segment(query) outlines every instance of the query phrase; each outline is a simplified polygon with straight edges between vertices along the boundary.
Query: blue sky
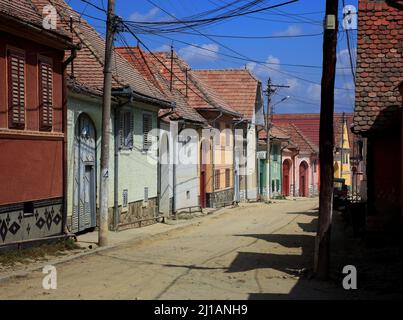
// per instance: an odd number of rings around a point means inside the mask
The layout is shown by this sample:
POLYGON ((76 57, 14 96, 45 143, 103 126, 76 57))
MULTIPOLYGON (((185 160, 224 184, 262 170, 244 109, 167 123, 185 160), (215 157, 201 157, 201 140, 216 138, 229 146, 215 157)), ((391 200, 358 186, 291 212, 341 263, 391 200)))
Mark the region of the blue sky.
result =
MULTIPOLYGON (((322 55, 322 35, 305 37, 265 39, 235 39, 231 38, 205 37, 199 34, 187 35, 177 33, 164 35, 175 41, 156 35, 138 35, 140 39, 146 43, 148 47, 154 50, 168 50, 172 42, 176 51, 195 69, 218 68, 248 68, 265 84, 271 76, 273 83, 290 85, 290 89, 281 89, 273 98, 274 105, 285 96, 291 96, 288 100, 278 103, 273 110, 277 113, 299 113, 320 112, 320 90, 322 55), (309 68, 280 65, 282 64, 293 64, 315 66, 320 68, 309 68), (206 50, 178 42, 180 41, 208 49, 206 50), (236 59, 225 55, 239 56, 238 54, 244 56, 236 59), (260 63, 242 61, 247 58, 260 63)), ((322 24, 325 8, 325 0, 300 0, 300 1, 275 9, 246 16, 233 18, 198 30, 201 34, 216 35, 259 36, 288 36, 320 34, 323 29, 322 24)), ((353 79, 351 73, 345 32, 340 31, 339 35, 338 52, 338 67, 335 87, 348 90, 335 90, 335 112, 353 112, 354 92, 353 79)), ((125 20, 140 21, 165 21, 173 18, 146 0, 129 1, 125 0, 116 0, 116 13, 125 20)), ((233 0, 151 0, 156 4, 177 18, 181 18, 215 8, 233 0)), ((100 33, 104 34, 104 25, 102 21, 89 18, 88 15, 103 19, 106 14, 79 0, 66 1, 96 28, 100 33)), ((355 49, 356 31, 351 31, 353 61, 355 61, 355 49)), ((128 43, 134 45, 138 42, 129 34, 125 32, 124 37, 128 43)), ((266 6, 284 2, 283 0, 266 0, 261 5, 266 6)), ((95 0, 91 2, 101 7, 106 7, 107 0, 95 0)), ((357 0, 345 1, 345 3, 357 7, 357 0)), ((342 1, 340 1, 339 21, 341 18, 342 1)), ((122 45, 117 37, 117 45, 122 45)))

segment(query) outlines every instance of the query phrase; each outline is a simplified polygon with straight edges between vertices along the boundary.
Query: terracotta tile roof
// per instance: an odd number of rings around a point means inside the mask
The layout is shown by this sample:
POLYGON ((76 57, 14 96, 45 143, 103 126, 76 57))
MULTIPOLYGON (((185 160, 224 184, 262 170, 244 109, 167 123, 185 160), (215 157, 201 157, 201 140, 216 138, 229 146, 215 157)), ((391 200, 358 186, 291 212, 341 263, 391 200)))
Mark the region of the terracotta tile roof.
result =
MULTIPOLYGON (((86 22, 83 18, 62 0, 31 0, 41 11, 44 5, 49 3, 57 9, 59 20, 63 27, 68 32, 70 28, 69 23, 70 15, 73 19, 73 42, 82 44, 82 49, 78 50, 76 59, 74 61, 74 76, 77 80, 77 82, 97 90, 103 90, 103 72, 105 45, 105 41, 91 25, 86 22)), ((129 86, 132 90, 141 95, 165 101, 165 97, 153 84, 148 81, 122 57, 117 53, 113 51, 112 58, 112 87, 116 89, 129 86)), ((70 67, 66 71, 71 72, 70 67)))
MULTIPOLYGON (((227 103, 194 72, 187 63, 183 60, 174 52, 173 64, 172 68, 174 76, 173 77, 173 88, 177 89, 182 95, 186 96, 187 91, 187 101, 189 105, 197 110, 203 109, 220 110, 220 108, 223 112, 236 117, 240 117, 243 115, 235 110, 227 103), (187 90, 186 87, 186 80, 187 82, 187 90)), ((171 52, 155 52, 154 55, 160 60, 160 64, 157 61, 156 65, 159 69, 159 71, 166 79, 170 81, 171 52)))
POLYGON ((250 72, 249 70, 241 69, 211 69, 207 70, 193 70, 201 80, 203 80, 208 86, 216 91, 220 96, 224 100, 234 109, 243 114, 246 119, 251 120, 255 116, 256 104, 258 99, 258 95, 261 94, 261 82, 256 79, 250 72))
MULTIPOLYGON (((319 146, 319 138, 320 118, 320 114, 317 113, 313 114, 273 114, 273 123, 280 125, 291 123, 298 127, 303 133, 311 142, 317 146, 319 146)), ((334 113, 334 129, 335 145, 337 146, 340 144, 342 132, 342 113, 334 113)), ((350 147, 352 147, 354 135, 350 130, 353 120, 353 113, 345 113, 345 118, 349 132, 349 139, 350 147)))
MULTIPOLYGON (((169 117, 172 120, 183 119, 201 123, 206 123, 206 120, 194 109, 189 106, 184 95, 183 95, 176 89, 170 90, 169 81, 161 74, 159 69, 157 66, 158 62, 149 55, 145 54, 139 47, 116 47, 116 51, 130 63, 150 82, 155 86, 166 96, 168 100, 176 102, 176 107, 173 112, 169 117)), ((161 115, 166 113, 164 111, 161 115)))
POLYGON ((397 87, 403 79, 403 63, 402 59, 403 45, 403 15, 401 11, 388 5, 385 1, 379 1, 359 0, 359 10, 357 46, 356 98, 354 118, 354 131, 363 132, 374 129, 387 128, 396 117, 394 111, 401 109, 402 101, 397 87))
POLYGON ((277 124, 278 127, 282 130, 287 133, 287 134, 290 138, 292 145, 293 145, 298 148, 298 149, 301 154, 305 154, 309 155, 314 154, 318 154, 319 150, 318 146, 311 142, 308 137, 306 137, 302 131, 294 124, 290 123, 285 123, 287 124, 277 124))
MULTIPOLYGON (((270 131, 270 135, 273 140, 273 138, 275 139, 286 140, 290 139, 290 136, 283 130, 278 126, 273 124, 271 129, 270 131)), ((267 139, 267 135, 266 131, 264 127, 263 128, 262 126, 260 131, 259 129, 258 136, 260 140, 265 140, 267 139)))
POLYGON ((42 29, 42 31, 48 32, 63 36, 68 38, 68 33, 61 29, 53 30, 45 30, 42 23, 43 19, 41 14, 37 7, 33 4, 31 0, 0 0, 0 13, 16 18, 21 21, 34 25, 42 29))
POLYGON ((13 0, 0 0, 0 12, 5 14, 22 20, 23 21, 28 22, 34 24, 38 26, 42 26, 42 20, 41 16, 33 4, 28 0, 21 0, 17 1, 13 0))

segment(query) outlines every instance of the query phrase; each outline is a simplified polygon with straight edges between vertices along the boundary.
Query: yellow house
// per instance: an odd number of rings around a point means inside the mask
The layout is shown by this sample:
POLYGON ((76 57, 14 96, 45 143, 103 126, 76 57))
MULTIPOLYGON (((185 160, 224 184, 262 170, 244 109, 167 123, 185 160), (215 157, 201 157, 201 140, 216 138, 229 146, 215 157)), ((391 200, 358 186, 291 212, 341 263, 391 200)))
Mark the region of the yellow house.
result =
POLYGON ((340 178, 344 179, 347 186, 351 187, 352 181, 352 175, 350 161, 351 149, 350 143, 352 134, 349 130, 348 125, 350 119, 344 113, 340 118, 335 116, 334 121, 335 148, 334 161, 334 178, 340 178))

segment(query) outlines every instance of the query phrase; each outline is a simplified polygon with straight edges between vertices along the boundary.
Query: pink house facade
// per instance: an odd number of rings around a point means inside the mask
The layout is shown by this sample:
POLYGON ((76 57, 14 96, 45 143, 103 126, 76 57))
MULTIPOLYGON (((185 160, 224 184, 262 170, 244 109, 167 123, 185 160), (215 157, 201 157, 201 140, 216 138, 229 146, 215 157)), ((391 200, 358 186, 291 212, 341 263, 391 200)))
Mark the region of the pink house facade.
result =
POLYGON ((282 195, 288 197, 310 197, 317 196, 319 192, 319 177, 318 154, 317 147, 312 143, 309 140, 297 127, 291 124, 278 126, 291 138, 289 144, 282 151, 282 195))

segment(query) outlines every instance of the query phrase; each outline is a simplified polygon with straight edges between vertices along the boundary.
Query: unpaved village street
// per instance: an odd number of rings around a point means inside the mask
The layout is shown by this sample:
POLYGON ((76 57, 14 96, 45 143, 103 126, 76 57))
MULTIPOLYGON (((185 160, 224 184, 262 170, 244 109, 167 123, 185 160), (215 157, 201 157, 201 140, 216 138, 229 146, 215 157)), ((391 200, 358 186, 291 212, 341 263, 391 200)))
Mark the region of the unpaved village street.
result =
POLYGON ((12 278, 0 283, 0 299, 242 299, 315 298, 348 298, 341 285, 316 282, 303 275, 303 268, 311 269, 312 264, 318 200, 314 199, 278 201, 270 205, 261 203, 243 205, 201 218, 199 224, 175 230, 163 235, 144 241, 128 242, 117 247, 92 254, 57 265, 57 290, 43 290, 42 285, 43 274, 38 270, 24 277, 12 278))

